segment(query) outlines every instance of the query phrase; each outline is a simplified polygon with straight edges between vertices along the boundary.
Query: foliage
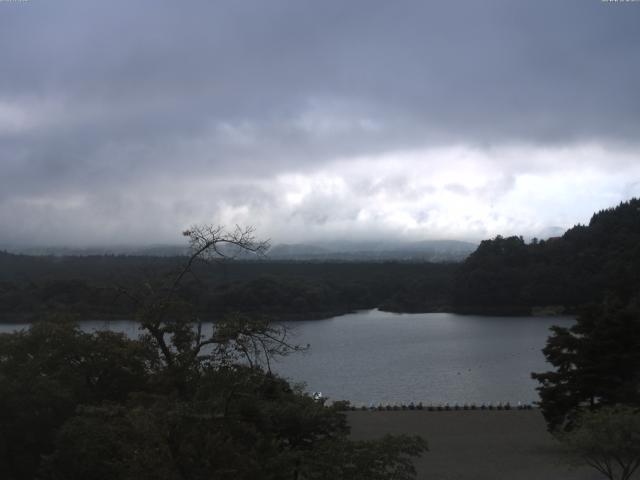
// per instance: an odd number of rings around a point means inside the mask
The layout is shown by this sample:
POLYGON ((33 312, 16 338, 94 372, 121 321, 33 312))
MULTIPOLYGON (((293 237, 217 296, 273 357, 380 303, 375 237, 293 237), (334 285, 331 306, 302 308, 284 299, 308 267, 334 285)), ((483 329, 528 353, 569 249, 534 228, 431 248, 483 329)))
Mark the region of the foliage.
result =
MULTIPOLYGON (((219 318, 234 312, 290 319, 325 317, 360 309, 380 307, 392 311, 436 311, 444 309, 451 303, 450 294, 455 264, 385 262, 387 263, 254 261, 226 258, 213 269, 200 259, 195 260, 191 270, 198 276, 184 278, 176 292, 176 297, 183 300, 208 319, 219 318)), ((37 318, 52 312, 70 313, 90 318, 132 318, 137 310, 136 302, 112 285, 117 284, 129 291, 143 284, 155 285, 159 279, 172 280, 185 261, 184 257, 91 256, 87 257, 34 257, 0 253, 0 321, 37 318)))
POLYGON ((633 302, 624 307, 618 302, 611 301, 602 305, 589 307, 578 318, 576 324, 569 328, 552 327, 552 332, 543 351, 549 363, 555 367, 555 371, 531 374, 539 382, 540 406, 551 430, 562 428, 571 429, 576 417, 584 407, 593 408, 604 405, 640 405, 640 308, 633 302))
POLYGON ((374 441, 349 441, 343 438, 338 441, 324 442, 312 454, 312 461, 305 466, 301 473, 301 478, 324 480, 337 479, 362 480, 373 480, 396 479, 401 480, 414 478, 416 472, 411 458, 417 456, 428 449, 426 443, 421 437, 404 435, 396 436, 387 435, 380 440, 374 441))
POLYGON ((640 412, 637 408, 621 407, 605 407, 594 411, 587 411, 580 415, 576 427, 573 431, 559 435, 560 439, 567 445, 572 452, 611 480, 628 480, 640 466, 640 412))
POLYGON ((640 290, 640 199, 633 199, 614 208, 595 213, 588 226, 578 225, 570 229, 562 236, 539 241, 535 239, 527 244, 522 237, 500 237, 483 241, 475 252, 469 256, 456 273, 453 291, 453 303, 456 310, 462 312, 485 313, 528 314, 536 307, 555 306, 562 307, 567 311, 575 311, 580 307, 593 302, 602 302, 612 291, 624 302, 628 301, 640 290))
POLYGON ((83 333, 74 324, 57 321, 38 323, 28 331, 0 335, 0 462, 9 478, 25 479, 34 477, 41 455, 52 452, 56 431, 74 415, 77 405, 109 402, 122 402, 134 391, 148 388, 148 383, 152 378, 150 373, 157 361, 156 353, 142 343, 129 340, 122 335, 109 332, 83 333))
POLYGON ((37 322, 29 331, 0 335, 0 467, 7 480, 134 479, 314 479, 335 478, 410 479, 416 475, 410 460, 427 449, 422 439, 410 437, 388 437, 379 441, 357 442, 350 440, 345 415, 293 387, 270 371, 270 357, 292 353, 300 348, 288 343, 286 331, 262 319, 239 315, 228 316, 205 333, 195 308, 180 295, 181 284, 193 274, 193 268, 210 248, 217 254, 222 242, 259 253, 260 244, 254 242, 250 229, 226 235, 223 230, 206 227, 187 231, 193 249, 185 264, 172 277, 162 277, 133 289, 121 287, 122 292, 136 305, 144 335, 135 340, 109 332, 84 333, 70 321, 37 322))

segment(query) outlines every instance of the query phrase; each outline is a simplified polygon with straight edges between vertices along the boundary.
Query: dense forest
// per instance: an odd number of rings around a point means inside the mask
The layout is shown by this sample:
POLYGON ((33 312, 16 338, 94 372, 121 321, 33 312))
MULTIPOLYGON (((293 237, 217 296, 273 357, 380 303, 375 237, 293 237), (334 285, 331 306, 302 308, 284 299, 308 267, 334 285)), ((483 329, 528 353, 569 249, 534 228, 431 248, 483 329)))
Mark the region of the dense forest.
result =
POLYGON ((593 215, 588 225, 578 225, 570 229, 561 237, 525 243, 522 237, 497 237, 492 240, 483 241, 475 252, 469 256, 456 272, 453 295, 454 309, 459 312, 486 313, 520 313, 527 314, 541 308, 553 312, 576 312, 579 307, 589 303, 598 303, 609 295, 615 295, 622 303, 627 303, 640 288, 640 199, 632 199, 613 208, 600 211, 593 215))
MULTIPOLYGON (((613 292, 624 303, 640 288, 640 200, 633 199, 618 206, 594 214, 588 225, 576 225, 560 237, 527 242, 521 237, 499 237, 484 241, 463 263, 395 262, 321 262, 228 260, 213 263, 200 261, 193 267, 193 274, 181 284, 179 295, 198 309, 206 319, 219 318, 230 312, 242 312, 286 319, 326 317, 359 309, 377 308, 399 312, 454 311, 460 313, 515 314, 576 312, 581 305, 600 301, 613 292)), ((150 285, 174 274, 184 262, 184 256, 166 257, 111 255, 79 256, 28 256, 0 253, 0 320, 5 321, 29 320, 53 313, 72 313, 85 318, 131 318, 135 309, 128 293, 142 285, 150 285)))
MULTIPOLYGON (((450 302, 451 286, 456 265, 445 263, 378 262, 374 263, 338 262, 246 261, 230 260, 212 264, 201 260, 194 265, 193 274, 183 282, 179 293, 183 299, 197 306, 204 317, 214 319, 230 312, 255 313, 289 319, 326 317, 359 309, 378 308, 394 311, 425 311, 444 310, 450 302)), ((100 256, 40 257, 0 253, 0 319, 7 321, 27 320, 51 313, 73 313, 86 318, 131 318, 135 309, 126 292, 171 276, 185 262, 185 257, 100 256)))

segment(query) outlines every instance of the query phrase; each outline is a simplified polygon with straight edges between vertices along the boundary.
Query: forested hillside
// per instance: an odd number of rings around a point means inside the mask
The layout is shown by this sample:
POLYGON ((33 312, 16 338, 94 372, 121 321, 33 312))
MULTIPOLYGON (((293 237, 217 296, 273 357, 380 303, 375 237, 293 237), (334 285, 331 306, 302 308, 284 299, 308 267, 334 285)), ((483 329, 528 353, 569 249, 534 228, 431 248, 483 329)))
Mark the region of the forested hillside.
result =
POLYGON ((459 312, 490 313, 528 313, 539 307, 546 307, 551 310, 572 311, 582 305, 600 301, 609 294, 626 303, 640 288, 640 199, 633 199, 615 207, 595 213, 587 226, 578 225, 570 229, 561 237, 527 243, 520 237, 500 237, 483 241, 475 252, 458 269, 454 284, 453 299, 454 309, 459 312))

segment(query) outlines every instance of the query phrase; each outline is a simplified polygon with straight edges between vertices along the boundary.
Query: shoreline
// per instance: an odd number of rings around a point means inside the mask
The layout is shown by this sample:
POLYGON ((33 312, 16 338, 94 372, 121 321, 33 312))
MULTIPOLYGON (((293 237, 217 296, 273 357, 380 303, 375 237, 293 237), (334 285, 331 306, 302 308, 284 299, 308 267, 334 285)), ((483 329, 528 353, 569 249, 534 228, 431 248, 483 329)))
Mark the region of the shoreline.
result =
MULTIPOLYGON (((376 307, 372 308, 335 310, 322 312, 317 311, 304 313, 275 313, 265 314, 257 312, 238 312, 247 315, 256 315, 269 318, 274 322, 290 322, 327 320, 336 317, 367 311, 377 310, 381 312, 405 315, 441 313, 464 316, 493 317, 543 317, 547 318, 572 316, 576 313, 566 311, 562 314, 556 311, 550 312, 544 312, 538 311, 526 313, 504 312, 499 313, 483 312, 474 313, 452 309, 443 310, 439 309, 433 309, 425 311, 398 311, 376 307)), ((67 315, 72 319, 82 316, 86 319, 77 321, 101 321, 110 322, 134 321, 135 311, 129 315, 104 313, 96 313, 90 314, 74 312, 59 312, 59 316, 67 315)), ((36 313, 19 313, 15 314, 0 314, 0 324, 11 324, 26 325, 45 320, 36 313)), ((203 323, 215 322, 220 315, 216 317, 202 318, 203 323)))

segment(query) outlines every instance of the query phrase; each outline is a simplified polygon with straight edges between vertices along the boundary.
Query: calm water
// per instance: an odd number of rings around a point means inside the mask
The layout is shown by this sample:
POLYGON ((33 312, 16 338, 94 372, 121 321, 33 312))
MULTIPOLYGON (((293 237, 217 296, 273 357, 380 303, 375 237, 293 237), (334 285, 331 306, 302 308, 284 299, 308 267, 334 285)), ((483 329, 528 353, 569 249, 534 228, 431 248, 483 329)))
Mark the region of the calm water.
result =
MULTIPOLYGON (((296 382, 305 381, 309 391, 318 391, 332 399, 348 399, 357 404, 415 402, 434 403, 531 402, 537 400, 536 383, 530 379, 530 372, 549 369, 541 352, 548 335, 548 328, 554 324, 568 326, 575 321, 569 317, 503 317, 465 316, 441 313, 421 314, 395 314, 371 310, 327 319, 285 323, 291 330, 295 343, 311 345, 311 350, 278 360, 273 369, 296 382)), ((110 322, 82 322, 82 328, 89 331, 104 328, 124 332, 131 336, 138 335, 137 324, 128 321, 110 322)), ((16 325, 0 325, 0 331, 12 331, 16 325)))

